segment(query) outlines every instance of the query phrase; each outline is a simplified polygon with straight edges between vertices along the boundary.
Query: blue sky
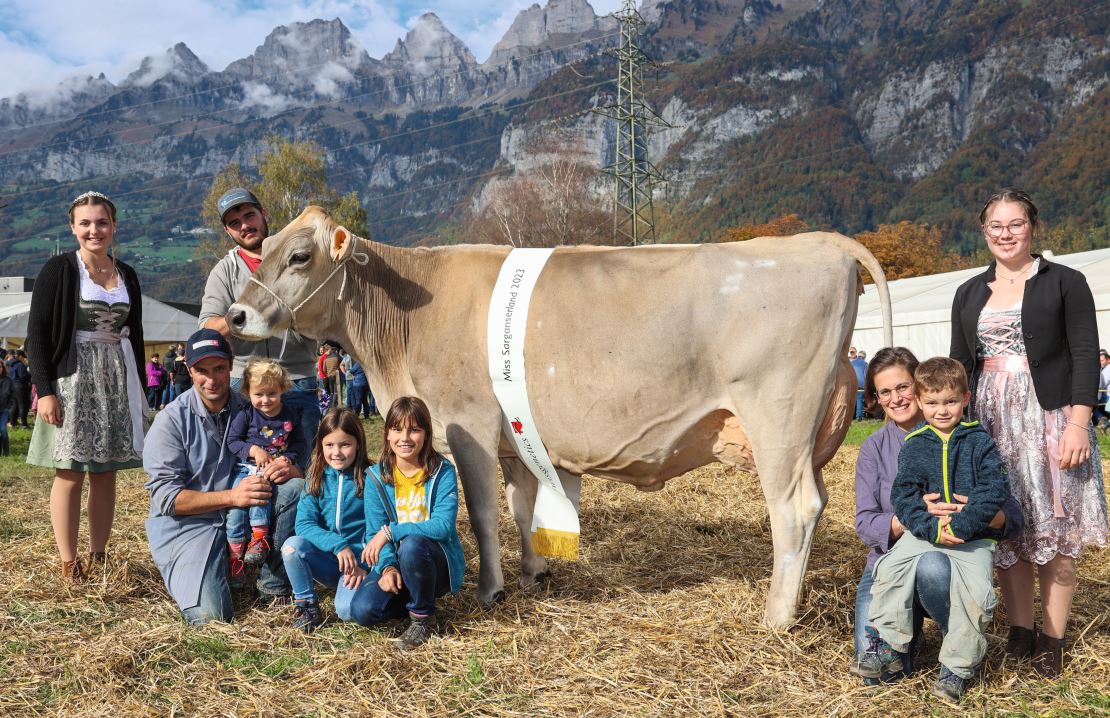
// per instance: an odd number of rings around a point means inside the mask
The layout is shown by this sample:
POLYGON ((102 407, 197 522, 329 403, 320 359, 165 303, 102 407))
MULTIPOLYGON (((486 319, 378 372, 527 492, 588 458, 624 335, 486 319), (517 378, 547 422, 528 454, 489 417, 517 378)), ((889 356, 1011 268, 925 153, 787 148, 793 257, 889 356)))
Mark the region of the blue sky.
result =
MULTIPOLYGON (((435 12, 447 27, 467 44, 479 62, 485 60, 494 44, 500 39, 518 13, 532 4, 533 0, 432 0, 423 3, 406 0, 139 0, 109 0, 103 3, 86 0, 0 0, 0 89, 0 97, 8 97, 22 91, 53 86, 68 77, 103 73, 116 83, 137 67, 144 55, 159 55, 178 42, 183 42, 213 70, 221 70, 234 60, 250 55, 274 27, 295 22, 339 17, 373 58, 384 56, 423 12, 435 12)), ((588 0, 599 15, 619 9, 622 0, 588 0)))

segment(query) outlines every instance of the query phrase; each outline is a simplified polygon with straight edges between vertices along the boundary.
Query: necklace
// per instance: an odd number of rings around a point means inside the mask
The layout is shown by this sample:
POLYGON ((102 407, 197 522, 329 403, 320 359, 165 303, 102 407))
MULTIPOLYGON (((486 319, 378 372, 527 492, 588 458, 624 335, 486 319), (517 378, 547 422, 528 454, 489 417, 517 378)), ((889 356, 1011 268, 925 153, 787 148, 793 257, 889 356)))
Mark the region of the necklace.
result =
POLYGON ((1006 280, 1012 285, 1015 283, 1015 280, 1022 277, 1028 273, 1032 267, 1032 262, 1030 265, 1024 269, 1016 273, 1012 276, 1008 276, 998 271, 996 266, 996 276, 1006 280))
POLYGON ((91 272, 97 274, 107 274, 111 272, 113 268, 112 267, 102 268, 96 266, 94 262, 87 261, 83 254, 81 258, 87 269, 91 272))

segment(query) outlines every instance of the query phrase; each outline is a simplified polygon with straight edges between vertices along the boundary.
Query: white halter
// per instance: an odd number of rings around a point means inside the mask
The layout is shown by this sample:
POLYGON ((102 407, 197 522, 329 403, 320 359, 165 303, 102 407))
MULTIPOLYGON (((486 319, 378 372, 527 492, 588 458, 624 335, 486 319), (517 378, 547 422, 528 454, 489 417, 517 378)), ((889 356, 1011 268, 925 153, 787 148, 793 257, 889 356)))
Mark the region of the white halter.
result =
MULTIPOLYGON (((348 262, 352 259, 361 266, 367 265, 369 261, 369 255, 357 251, 357 249, 352 248, 352 252, 338 264, 326 278, 307 296, 295 307, 291 306, 264 283, 252 275, 249 280, 266 290, 278 303, 290 313, 290 325, 296 332, 296 322, 295 313, 311 299, 341 270, 345 270, 348 262)), ((343 296, 347 279, 347 272, 344 271, 343 278, 337 298, 337 302, 343 301, 343 296)), ((288 329, 283 336, 283 342, 279 357, 283 356, 288 333, 288 329)))

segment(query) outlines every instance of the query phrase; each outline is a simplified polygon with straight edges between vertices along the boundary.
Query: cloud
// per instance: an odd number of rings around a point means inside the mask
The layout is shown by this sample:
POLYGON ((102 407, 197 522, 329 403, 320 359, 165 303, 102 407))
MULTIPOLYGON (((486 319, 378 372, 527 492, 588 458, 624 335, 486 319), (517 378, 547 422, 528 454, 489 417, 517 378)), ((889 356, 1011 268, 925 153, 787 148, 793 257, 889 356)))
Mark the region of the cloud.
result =
POLYGON ((354 78, 350 70, 336 62, 329 62, 313 77, 313 86, 317 96, 337 98, 342 94, 341 85, 349 84, 354 78))
POLYGON ((241 106, 245 109, 259 110, 263 114, 276 114, 296 105, 295 101, 287 95, 277 93, 265 83, 245 82, 243 86, 244 96, 241 106))

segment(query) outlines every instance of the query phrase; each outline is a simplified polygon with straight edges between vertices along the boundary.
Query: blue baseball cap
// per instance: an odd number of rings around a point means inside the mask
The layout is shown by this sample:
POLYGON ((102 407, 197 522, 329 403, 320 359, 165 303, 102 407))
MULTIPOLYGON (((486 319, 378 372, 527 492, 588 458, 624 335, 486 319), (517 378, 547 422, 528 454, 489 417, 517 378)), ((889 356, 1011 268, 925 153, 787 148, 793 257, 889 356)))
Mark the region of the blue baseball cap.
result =
POLYGON ((227 212, 234 207, 244 204, 251 204, 261 207, 261 204, 254 194, 248 190, 240 187, 231 189, 224 193, 219 199, 217 203, 217 209, 222 223, 227 212))
POLYGON ((217 357, 232 360, 233 354, 227 339, 218 331, 208 328, 203 328, 191 335, 186 343, 185 356, 186 365, 191 368, 200 360, 210 357, 217 357))

